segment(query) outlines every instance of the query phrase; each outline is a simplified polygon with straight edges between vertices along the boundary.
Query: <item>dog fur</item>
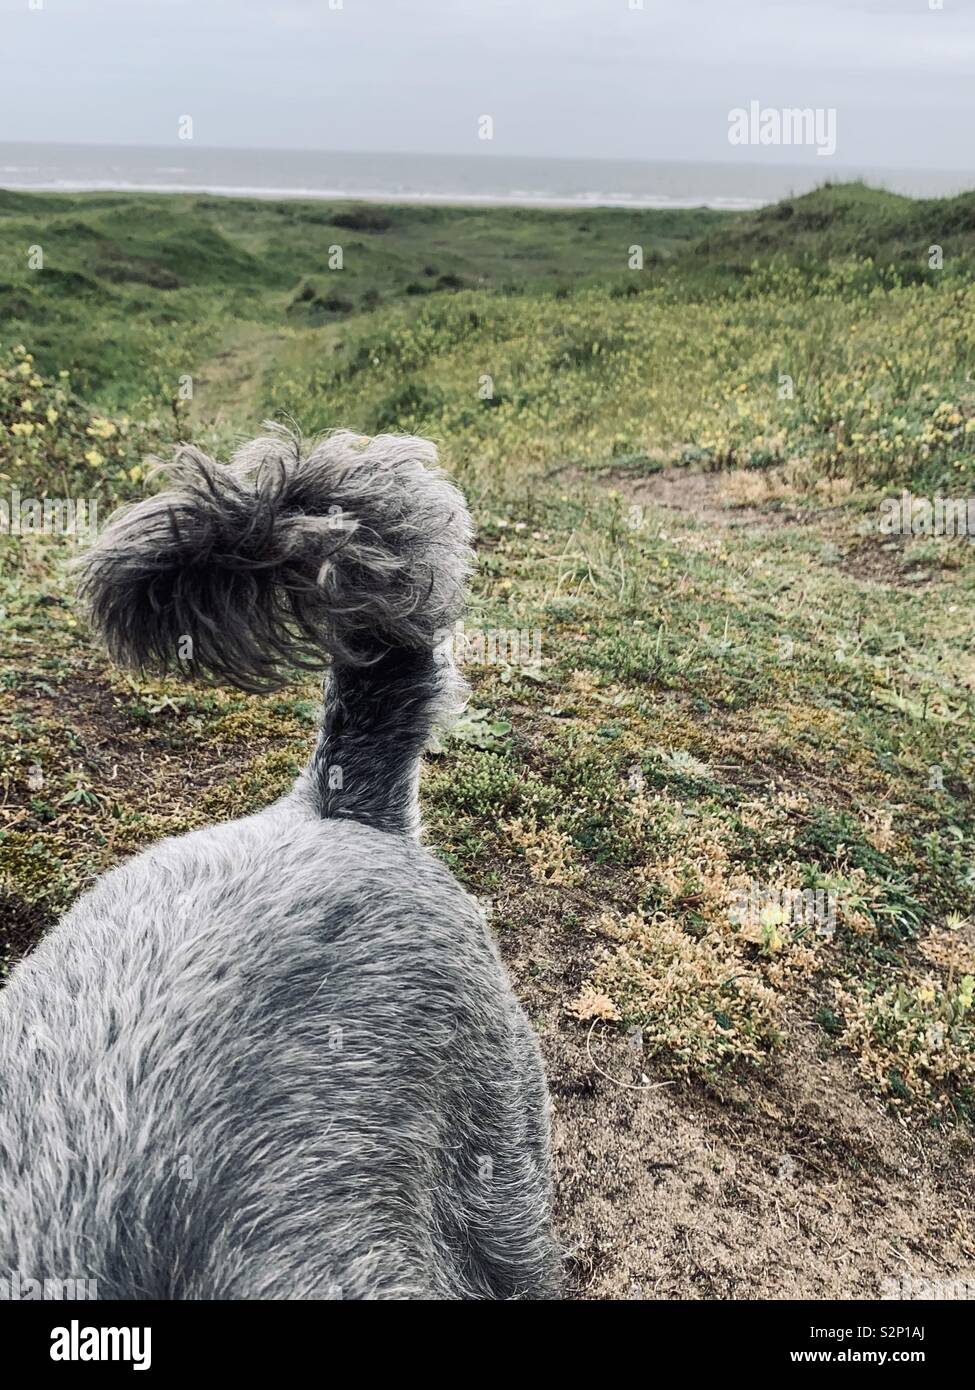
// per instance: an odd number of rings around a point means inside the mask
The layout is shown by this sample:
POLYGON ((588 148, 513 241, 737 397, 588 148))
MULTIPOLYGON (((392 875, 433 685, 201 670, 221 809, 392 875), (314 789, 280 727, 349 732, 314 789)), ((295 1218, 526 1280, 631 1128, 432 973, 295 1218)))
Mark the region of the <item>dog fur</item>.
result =
POLYGON ((275 689, 293 669, 328 662, 322 724, 314 754, 289 794, 246 819, 162 841, 103 876, 15 970, 0 997, 0 1293, 9 1278, 96 1280, 100 1299, 506 1299, 556 1296, 560 1267, 549 1226, 548 1100, 538 1045, 508 981, 478 905, 418 842, 418 761, 433 724, 456 709, 464 688, 437 638, 460 617, 471 554, 469 517, 460 494, 436 471, 434 447, 421 439, 334 434, 307 452, 297 437, 278 431, 241 448, 226 467, 187 447, 177 452, 169 489, 117 514, 84 561, 80 588, 114 656, 139 668, 172 669, 254 690, 275 689))

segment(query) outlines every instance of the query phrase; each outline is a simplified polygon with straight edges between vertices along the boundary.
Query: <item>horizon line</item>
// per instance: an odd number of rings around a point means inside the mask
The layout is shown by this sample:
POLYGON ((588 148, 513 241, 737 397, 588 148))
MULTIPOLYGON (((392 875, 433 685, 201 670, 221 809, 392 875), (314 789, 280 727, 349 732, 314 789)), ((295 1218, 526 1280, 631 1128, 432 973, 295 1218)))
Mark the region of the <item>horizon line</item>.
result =
POLYGON ((157 144, 138 141, 54 140, 26 140, 0 139, 0 148, 18 146, 41 149, 47 148, 152 150, 188 153, 193 150, 223 153, 295 154, 350 157, 385 156, 393 158, 474 159, 606 164, 665 164, 678 166, 701 165, 722 169, 742 168, 759 169, 792 169, 805 171, 820 168, 825 182, 830 180, 830 170, 854 173, 859 170, 881 173, 952 174, 975 178, 975 167, 920 165, 894 165, 864 161, 848 163, 813 164, 811 160, 795 162, 776 158, 759 160, 705 158, 698 156, 640 156, 560 155, 541 153, 509 153, 477 148, 469 152, 420 150, 366 149, 331 149, 322 147, 241 145, 203 143, 196 140, 157 144))

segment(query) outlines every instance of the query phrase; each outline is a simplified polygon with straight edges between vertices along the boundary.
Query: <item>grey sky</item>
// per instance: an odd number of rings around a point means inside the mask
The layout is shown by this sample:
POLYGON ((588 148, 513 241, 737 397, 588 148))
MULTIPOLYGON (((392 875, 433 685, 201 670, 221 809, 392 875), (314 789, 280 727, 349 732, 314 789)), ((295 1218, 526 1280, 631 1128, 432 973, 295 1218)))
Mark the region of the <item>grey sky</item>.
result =
MULTIPOLYGON (((929 0, 643 0, 643 10, 628 7, 637 0, 344 0, 338 11, 324 0, 47 0, 38 11, 25 0, 0 0, 0 140, 175 144, 179 116, 191 114, 198 145, 718 160, 742 157, 727 141, 728 110, 755 99, 767 105, 837 108, 837 164, 962 169, 975 168, 975 0, 944 0, 943 10, 931 10, 929 0), (487 147, 476 139, 476 118, 486 112, 495 120, 495 140, 487 147)), ((816 159, 813 150, 763 149, 761 159, 816 159)))

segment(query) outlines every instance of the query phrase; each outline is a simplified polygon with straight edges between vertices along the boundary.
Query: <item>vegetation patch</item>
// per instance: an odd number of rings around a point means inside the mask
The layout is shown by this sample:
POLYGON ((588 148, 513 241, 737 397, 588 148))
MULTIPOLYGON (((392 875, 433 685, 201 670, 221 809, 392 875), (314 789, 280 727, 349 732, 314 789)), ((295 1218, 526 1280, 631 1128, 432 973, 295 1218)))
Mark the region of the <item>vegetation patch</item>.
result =
MULTIPOLYGON (((971 197, 923 205, 847 185, 752 214, 338 207, 225 199, 0 194, 0 498, 95 499, 100 515, 156 486, 146 460, 191 435, 222 454, 270 413, 299 417, 308 431, 334 426, 429 433, 472 503, 479 540, 467 633, 538 633, 539 659, 498 660, 473 641, 468 710, 426 760, 422 791, 430 842, 480 898, 498 904, 495 927, 546 1028, 638 1039, 641 1067, 680 1084, 761 1086, 770 1075, 809 1066, 808 1039, 863 1092, 920 1123, 966 1124, 972 1115, 973 1043, 975 552, 963 539, 879 536, 879 501, 897 492, 975 494, 975 296, 971 197), (927 226, 951 227, 943 277, 926 272, 927 226), (45 268, 28 271, 20 247, 45 246, 45 268), (646 246, 644 272, 626 268, 633 243, 646 246), (343 245, 344 270, 327 271, 332 245, 343 245)), ((309 684, 263 699, 116 673, 93 644, 72 596, 71 563, 85 537, 43 528, 0 535, 0 959, 6 969, 102 870, 156 838, 257 809, 283 791, 308 755, 319 692, 309 684)))

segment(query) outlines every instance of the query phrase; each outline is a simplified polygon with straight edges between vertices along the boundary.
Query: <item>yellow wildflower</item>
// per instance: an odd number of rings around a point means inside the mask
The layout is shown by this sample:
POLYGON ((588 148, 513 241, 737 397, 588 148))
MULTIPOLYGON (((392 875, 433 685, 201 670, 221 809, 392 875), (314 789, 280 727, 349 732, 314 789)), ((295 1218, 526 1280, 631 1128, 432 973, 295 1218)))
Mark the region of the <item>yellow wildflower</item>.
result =
POLYGON ((103 440, 109 439, 117 432, 113 422, 103 417, 94 416, 86 430, 86 433, 91 436, 103 440))

